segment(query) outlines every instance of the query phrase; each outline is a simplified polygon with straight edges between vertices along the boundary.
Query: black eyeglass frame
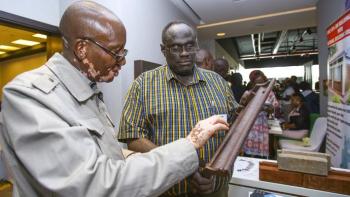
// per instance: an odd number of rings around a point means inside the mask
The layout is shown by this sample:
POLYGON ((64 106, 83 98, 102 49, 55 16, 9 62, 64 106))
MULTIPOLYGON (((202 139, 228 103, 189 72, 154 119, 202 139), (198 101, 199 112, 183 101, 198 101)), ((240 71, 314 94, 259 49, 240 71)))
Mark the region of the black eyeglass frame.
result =
POLYGON ((169 51, 170 52, 174 54, 180 54, 184 52, 185 50, 188 53, 196 53, 198 50, 199 49, 197 45, 195 44, 189 47, 189 46, 186 45, 192 45, 189 43, 182 45, 166 46, 165 44, 165 49, 166 47, 169 51), (179 46, 180 50, 173 47, 178 46, 179 46), (189 48, 191 49, 188 49, 189 48))
POLYGON ((126 49, 122 49, 122 52, 119 52, 118 54, 112 51, 106 47, 104 46, 100 43, 88 37, 82 37, 77 39, 85 40, 89 41, 96 45, 102 49, 107 53, 113 57, 116 61, 120 61, 128 54, 128 50, 126 49))

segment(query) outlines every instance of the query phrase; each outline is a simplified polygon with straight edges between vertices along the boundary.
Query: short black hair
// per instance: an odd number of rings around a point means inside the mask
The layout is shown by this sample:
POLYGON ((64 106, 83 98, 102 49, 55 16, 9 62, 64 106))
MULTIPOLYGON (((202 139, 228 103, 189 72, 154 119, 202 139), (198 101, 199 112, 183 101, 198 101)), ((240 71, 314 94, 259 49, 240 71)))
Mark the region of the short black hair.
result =
POLYGON ((304 81, 299 84, 299 88, 304 91, 307 90, 311 90, 311 86, 308 82, 304 81))
POLYGON ((162 43, 165 44, 166 40, 166 34, 167 32, 170 28, 171 27, 175 25, 182 24, 184 24, 191 28, 192 31, 194 36, 195 36, 196 40, 197 38, 197 34, 192 25, 189 24, 183 21, 179 21, 181 20, 177 21, 173 21, 169 23, 163 28, 162 33, 162 43))

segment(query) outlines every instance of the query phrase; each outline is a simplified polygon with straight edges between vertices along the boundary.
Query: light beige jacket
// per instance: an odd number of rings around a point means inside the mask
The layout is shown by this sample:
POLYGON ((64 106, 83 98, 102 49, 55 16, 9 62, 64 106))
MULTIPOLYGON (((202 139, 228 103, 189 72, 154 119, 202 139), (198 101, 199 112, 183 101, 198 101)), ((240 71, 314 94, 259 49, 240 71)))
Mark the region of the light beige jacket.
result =
POLYGON ((35 70, 20 75, 6 86, 3 91, 3 101, 2 116, 3 122, 0 140, 15 180, 15 196, 68 196, 72 197, 87 196, 99 197, 104 196, 118 196, 122 197, 143 196, 158 196, 177 182, 194 172, 198 167, 198 156, 192 144, 184 138, 144 154, 135 154, 125 159, 122 154, 121 148, 113 135, 114 131, 112 122, 109 117, 96 85, 92 83, 76 69, 60 54, 55 54, 45 65, 35 70))

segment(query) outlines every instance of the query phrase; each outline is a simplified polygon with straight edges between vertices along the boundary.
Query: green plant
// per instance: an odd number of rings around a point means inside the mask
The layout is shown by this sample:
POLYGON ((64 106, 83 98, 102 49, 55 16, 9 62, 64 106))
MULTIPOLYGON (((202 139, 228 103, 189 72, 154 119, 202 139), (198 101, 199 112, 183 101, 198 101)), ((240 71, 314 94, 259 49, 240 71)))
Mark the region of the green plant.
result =
POLYGON ((340 96, 336 95, 334 95, 333 97, 332 95, 331 101, 335 103, 341 103, 341 99, 340 96))

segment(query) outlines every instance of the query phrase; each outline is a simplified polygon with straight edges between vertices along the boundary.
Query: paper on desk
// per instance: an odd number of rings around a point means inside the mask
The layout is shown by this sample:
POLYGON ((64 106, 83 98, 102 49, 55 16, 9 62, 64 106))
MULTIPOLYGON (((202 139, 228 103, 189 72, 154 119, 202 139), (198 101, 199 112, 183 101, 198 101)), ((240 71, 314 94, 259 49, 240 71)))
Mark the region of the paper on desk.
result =
POLYGON ((255 180, 259 180, 259 161, 258 159, 243 157, 237 157, 237 158, 234 164, 234 168, 233 177, 248 179, 255 180), (248 160, 249 161, 253 163, 253 165, 250 169, 246 169, 249 164, 248 160))
POLYGON ((262 161, 267 161, 275 163, 278 161, 272 160, 261 159, 246 157, 244 157, 238 156, 234 164, 234 168, 232 177, 236 178, 247 179, 252 180, 259 181, 259 162, 262 161), (253 162, 253 167, 252 167, 248 170, 241 170, 246 168, 249 163, 246 161, 250 161, 253 162))

